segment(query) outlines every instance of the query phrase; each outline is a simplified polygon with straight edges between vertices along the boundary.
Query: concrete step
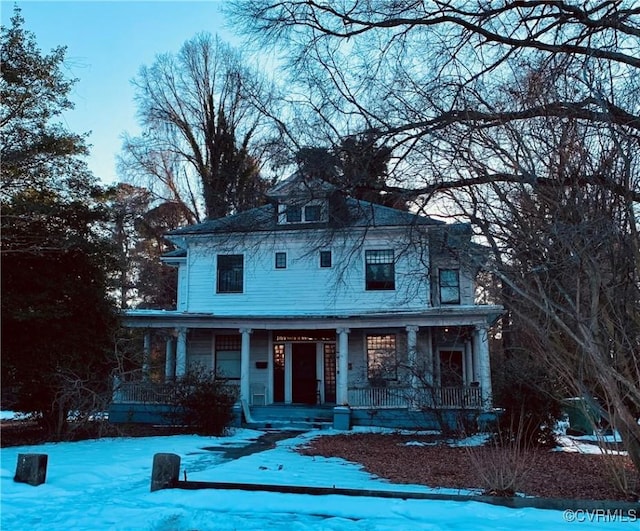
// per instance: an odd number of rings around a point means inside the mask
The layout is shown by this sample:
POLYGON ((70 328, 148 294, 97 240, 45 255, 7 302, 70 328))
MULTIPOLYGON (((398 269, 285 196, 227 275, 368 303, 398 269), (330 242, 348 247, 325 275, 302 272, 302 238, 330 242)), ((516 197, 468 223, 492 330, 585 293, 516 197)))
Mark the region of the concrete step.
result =
POLYGON ((324 420, 322 421, 303 421, 295 419, 291 420, 273 419, 272 420, 266 419, 251 419, 253 421, 245 424, 247 428, 256 429, 277 429, 304 430, 306 431, 316 429, 331 429, 333 426, 333 421, 324 420))

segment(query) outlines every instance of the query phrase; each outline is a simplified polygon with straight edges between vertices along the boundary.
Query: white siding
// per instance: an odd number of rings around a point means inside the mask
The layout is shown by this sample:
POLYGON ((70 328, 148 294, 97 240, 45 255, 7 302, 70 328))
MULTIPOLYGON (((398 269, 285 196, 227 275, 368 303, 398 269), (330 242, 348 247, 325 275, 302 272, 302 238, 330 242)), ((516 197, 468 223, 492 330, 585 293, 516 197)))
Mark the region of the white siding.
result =
POLYGON ((194 329, 189 331, 187 338, 187 363, 189 369, 197 369, 201 368, 207 371, 213 370, 213 335, 211 330, 205 329, 202 330, 194 329))
POLYGON ((356 235, 344 241, 336 238, 326 245, 319 244, 319 235, 300 232, 278 232, 259 240, 247 237, 234 244, 228 241, 218 243, 212 238, 192 242, 188 254, 189 278, 179 304, 180 308, 186 307, 188 312, 205 312, 217 315, 313 315, 363 313, 368 311, 423 310, 429 305, 428 267, 418 258, 419 253, 402 241, 401 232, 369 231, 363 244, 356 235), (368 249, 393 249, 396 257, 396 289, 385 291, 367 291, 365 287, 364 252, 368 249), (216 258, 217 254, 242 254, 244 258, 244 280, 243 293, 216 293, 216 258), (319 250, 330 250, 332 254, 332 268, 320 268, 319 250), (275 252, 287 252, 287 269, 275 269, 275 252))

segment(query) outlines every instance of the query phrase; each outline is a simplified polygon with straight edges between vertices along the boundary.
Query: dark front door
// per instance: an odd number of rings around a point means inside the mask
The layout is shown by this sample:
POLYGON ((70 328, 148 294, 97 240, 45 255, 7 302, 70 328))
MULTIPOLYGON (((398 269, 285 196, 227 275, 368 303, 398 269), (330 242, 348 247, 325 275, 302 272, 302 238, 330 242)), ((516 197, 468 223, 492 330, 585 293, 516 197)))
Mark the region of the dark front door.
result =
POLYGON ((463 385, 463 352, 460 350, 449 350, 445 351, 440 351, 441 384, 442 387, 459 387, 463 385))
POLYGON ((294 343, 292 346, 292 403, 316 404, 317 400, 318 387, 316 367, 316 343, 294 343))

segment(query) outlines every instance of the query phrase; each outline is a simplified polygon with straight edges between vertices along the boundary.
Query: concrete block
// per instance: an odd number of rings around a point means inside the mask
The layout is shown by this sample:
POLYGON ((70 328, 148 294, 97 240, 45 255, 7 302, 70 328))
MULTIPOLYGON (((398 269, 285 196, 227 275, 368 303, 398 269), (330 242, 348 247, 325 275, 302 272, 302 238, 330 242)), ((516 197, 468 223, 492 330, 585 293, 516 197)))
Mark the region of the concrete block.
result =
POLYGON ((337 430, 342 430, 346 431, 351 429, 351 411, 349 407, 345 406, 336 406, 334 409, 333 428, 337 430))
POLYGON ((48 454, 18 454, 16 473, 13 481, 25 483, 35 486, 45 483, 48 459, 48 454))
POLYGON ((181 460, 179 455, 168 453, 159 453, 154 455, 151 482, 151 492, 168 488, 172 488, 177 485, 179 479, 180 465, 181 460))

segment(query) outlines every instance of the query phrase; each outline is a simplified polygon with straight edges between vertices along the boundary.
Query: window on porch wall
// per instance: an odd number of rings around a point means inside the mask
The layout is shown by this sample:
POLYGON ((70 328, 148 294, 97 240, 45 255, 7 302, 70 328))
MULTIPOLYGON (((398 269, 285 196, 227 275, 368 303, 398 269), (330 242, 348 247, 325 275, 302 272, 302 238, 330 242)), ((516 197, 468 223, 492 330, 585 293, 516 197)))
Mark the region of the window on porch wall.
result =
POLYGON ((225 378, 231 380, 240 380, 241 376, 241 335, 216 335, 215 342, 215 372, 217 377, 225 378))
POLYGON ((448 350, 446 351, 440 351, 440 378, 442 387, 463 387, 463 351, 459 350, 448 350))
POLYGON ((277 403, 285 401, 285 393, 284 389, 285 385, 285 344, 274 344, 273 349, 273 401, 277 403))
POLYGON ((336 344, 328 344, 324 343, 324 399, 326 403, 336 403, 336 344))
POLYGON ((376 335, 366 335, 367 353, 367 360, 368 378, 371 385, 383 385, 388 381, 397 380, 397 367, 398 363, 396 345, 396 335, 392 334, 376 335))

